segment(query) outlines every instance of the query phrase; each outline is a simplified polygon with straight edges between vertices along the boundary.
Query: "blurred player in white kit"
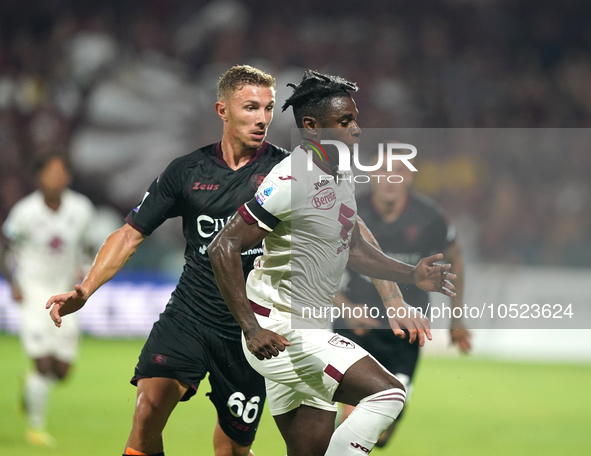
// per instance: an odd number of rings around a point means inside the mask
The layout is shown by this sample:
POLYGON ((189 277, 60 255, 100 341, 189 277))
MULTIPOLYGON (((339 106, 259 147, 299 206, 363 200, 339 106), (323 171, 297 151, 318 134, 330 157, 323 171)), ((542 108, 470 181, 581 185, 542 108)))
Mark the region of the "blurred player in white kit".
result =
POLYGON ((25 376, 23 392, 23 406, 28 419, 27 440, 32 444, 42 446, 55 446, 55 441, 46 431, 46 414, 49 396, 54 383, 64 379, 77 355, 79 335, 79 329, 76 318, 69 319, 58 329, 48 316, 45 304, 47 296, 71 289, 82 274, 82 264, 92 250, 91 226, 95 209, 88 198, 68 188, 70 177, 67 160, 63 155, 52 153, 40 157, 35 165, 38 189, 18 202, 11 210, 3 226, 3 230, 0 267, 4 276, 11 286, 13 298, 21 306, 21 339, 26 353, 34 361, 34 368, 25 376), (11 256, 15 267, 11 267, 11 256))

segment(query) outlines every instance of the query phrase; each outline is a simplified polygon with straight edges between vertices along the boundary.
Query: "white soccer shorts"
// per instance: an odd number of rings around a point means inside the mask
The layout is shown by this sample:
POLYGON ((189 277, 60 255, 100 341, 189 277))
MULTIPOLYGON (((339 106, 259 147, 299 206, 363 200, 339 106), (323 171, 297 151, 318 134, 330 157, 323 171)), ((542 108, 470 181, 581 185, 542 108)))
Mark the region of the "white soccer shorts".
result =
POLYGON ((51 294, 42 293, 28 293, 21 305, 21 328, 20 335, 25 351, 30 358, 35 359, 52 356, 66 363, 71 363, 77 358, 80 333, 76 315, 69 315, 63 318, 61 328, 57 328, 49 315, 49 311, 45 307, 45 303, 51 294))
POLYGON ((266 379, 266 387, 270 411, 273 416, 284 414, 302 405, 336 412, 337 407, 332 398, 345 373, 354 363, 368 355, 368 352, 348 339, 330 331, 318 329, 292 329, 290 320, 274 320, 257 314, 260 327, 276 332, 286 338, 291 344, 275 358, 259 360, 247 349, 244 337, 242 339, 244 353, 250 365, 266 379))

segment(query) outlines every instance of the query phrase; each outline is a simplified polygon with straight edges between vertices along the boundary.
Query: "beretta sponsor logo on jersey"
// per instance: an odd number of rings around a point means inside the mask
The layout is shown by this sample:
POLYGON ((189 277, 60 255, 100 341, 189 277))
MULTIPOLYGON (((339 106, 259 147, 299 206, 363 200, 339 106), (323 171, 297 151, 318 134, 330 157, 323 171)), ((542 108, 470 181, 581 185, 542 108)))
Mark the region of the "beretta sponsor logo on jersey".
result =
POLYGON ((198 182, 195 182, 192 188, 192 190, 210 190, 210 191, 219 189, 219 184, 210 184, 198 182))
POLYGON ((316 194, 312 199, 311 203, 314 208, 322 210, 326 210, 330 209, 335 205, 336 199, 336 194, 332 188, 325 188, 316 194))

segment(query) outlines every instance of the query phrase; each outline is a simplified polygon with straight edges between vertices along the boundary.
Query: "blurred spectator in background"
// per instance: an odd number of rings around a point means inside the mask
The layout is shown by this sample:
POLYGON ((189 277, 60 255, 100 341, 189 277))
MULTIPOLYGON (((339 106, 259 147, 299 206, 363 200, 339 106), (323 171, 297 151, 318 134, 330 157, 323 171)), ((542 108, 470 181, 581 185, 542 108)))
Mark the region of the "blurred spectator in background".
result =
MULTIPOLYGON (((145 170, 164 167, 171 159, 196 144, 214 142, 222 132, 207 106, 216 102, 208 90, 225 67, 246 62, 276 75, 278 104, 288 96, 284 84, 307 67, 340 74, 369 89, 357 98, 364 128, 543 128, 553 135, 551 128, 579 128, 578 141, 541 150, 539 144, 516 143, 494 148, 476 141, 430 155, 419 148, 417 167, 423 176, 431 169, 439 170, 435 185, 419 175, 415 186, 444 205, 459 229, 469 227, 464 252, 470 261, 485 258, 504 263, 591 267, 591 191, 587 177, 591 171, 590 135, 583 132, 591 123, 591 41, 587 19, 591 14, 591 3, 581 0, 565 2, 514 0, 435 0, 426 5, 416 2, 367 2, 362 9, 350 2, 302 2, 280 6, 268 0, 173 0, 72 2, 65 0, 22 2, 10 0, 0 4, 0 220, 13 203, 33 188, 22 170, 36 148, 67 143, 80 178, 73 187, 123 212, 152 178, 145 170)), ((164 228, 154 250, 153 263, 164 267, 171 261, 161 244, 175 238, 174 248, 183 249, 176 227, 164 228)), ((291 118, 278 113, 270 141, 289 148, 291 118)))
POLYGON ((76 318, 69 319, 61 330, 54 326, 44 305, 47 296, 71 288, 81 278, 84 259, 89 260, 92 253, 91 224, 94 211, 92 203, 84 196, 67 188, 70 178, 66 160, 58 154, 45 154, 38 159, 37 172, 39 189, 21 200, 12 208, 3 226, 4 240, 0 264, 4 276, 11 285, 13 297, 21 306, 22 314, 21 339, 27 354, 34 362, 34 368, 25 376, 22 401, 29 427, 25 436, 30 443, 41 446, 54 446, 55 441, 45 430, 45 421, 48 401, 53 384, 64 379, 77 355, 79 330, 76 318), (14 255, 16 268, 11 268, 10 253, 14 255))

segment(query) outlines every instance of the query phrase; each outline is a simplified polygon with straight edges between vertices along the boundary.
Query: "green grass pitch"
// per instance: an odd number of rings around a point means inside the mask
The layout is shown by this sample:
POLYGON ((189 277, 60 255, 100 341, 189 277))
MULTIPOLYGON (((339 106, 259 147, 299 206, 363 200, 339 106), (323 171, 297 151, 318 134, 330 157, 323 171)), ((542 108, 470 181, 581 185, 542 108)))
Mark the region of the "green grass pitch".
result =
MULTIPOLYGON (((591 455, 591 365, 575 365, 502 362, 469 357, 433 359, 425 357, 420 364, 413 396, 393 442, 384 450, 374 450, 373 454, 452 455, 456 456, 467 455, 591 455)), ((68 382, 54 390, 51 402, 48 429, 59 442, 56 449, 32 448, 24 442, 25 419, 18 411, 19 378, 29 366, 17 338, 0 334, 1 359, 0 366, 0 455, 101 456, 121 454, 130 428, 136 390, 128 382, 143 342, 138 340, 101 340, 86 337, 83 341, 79 360, 68 382)), ((197 395, 190 402, 180 404, 173 414, 164 433, 166 456, 184 455, 212 455, 212 434, 215 421, 215 410, 204 394, 210 389, 206 380, 197 395)), ((272 419, 266 409, 253 449, 257 456, 285 456, 285 447, 272 419)))

